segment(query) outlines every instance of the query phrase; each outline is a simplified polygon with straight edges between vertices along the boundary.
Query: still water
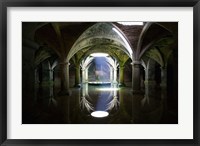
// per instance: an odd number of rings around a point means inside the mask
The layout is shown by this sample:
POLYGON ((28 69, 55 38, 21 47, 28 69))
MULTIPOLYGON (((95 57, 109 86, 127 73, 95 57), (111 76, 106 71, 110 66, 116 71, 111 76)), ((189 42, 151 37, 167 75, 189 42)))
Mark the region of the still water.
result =
POLYGON ((71 88, 71 92, 70 96, 59 96, 59 91, 52 85, 44 86, 40 86, 36 88, 35 93, 35 98, 31 101, 23 98, 23 112, 22 116, 23 124, 178 124, 178 105, 177 98, 171 97, 167 97, 167 93, 160 89, 156 89, 156 93, 151 90, 145 89, 143 93, 137 94, 133 94, 131 88, 127 87, 120 88, 115 84, 106 84, 102 85, 88 84, 83 84, 81 88, 71 88))

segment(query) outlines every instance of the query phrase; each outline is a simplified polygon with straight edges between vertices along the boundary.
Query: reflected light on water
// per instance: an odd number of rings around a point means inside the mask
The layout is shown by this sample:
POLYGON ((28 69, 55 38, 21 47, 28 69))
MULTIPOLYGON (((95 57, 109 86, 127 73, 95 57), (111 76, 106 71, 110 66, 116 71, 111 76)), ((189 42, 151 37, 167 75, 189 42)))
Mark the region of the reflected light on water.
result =
POLYGON ((91 113, 91 116, 98 118, 101 118, 106 117, 110 114, 108 112, 104 111, 95 111, 91 113))
POLYGON ((100 88, 97 90, 102 91, 118 91, 120 89, 118 88, 100 88))

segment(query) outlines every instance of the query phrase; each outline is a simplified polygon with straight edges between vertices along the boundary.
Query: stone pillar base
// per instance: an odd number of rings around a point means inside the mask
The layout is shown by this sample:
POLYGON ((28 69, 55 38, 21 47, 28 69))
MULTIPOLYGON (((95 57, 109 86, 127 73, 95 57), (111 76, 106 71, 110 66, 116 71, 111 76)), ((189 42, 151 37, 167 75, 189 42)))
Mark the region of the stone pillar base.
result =
POLYGON ((110 83, 117 84, 119 83, 117 81, 114 81, 110 83))
POLYGON ((127 86, 123 83, 119 83, 118 86, 121 87, 125 87, 127 86))

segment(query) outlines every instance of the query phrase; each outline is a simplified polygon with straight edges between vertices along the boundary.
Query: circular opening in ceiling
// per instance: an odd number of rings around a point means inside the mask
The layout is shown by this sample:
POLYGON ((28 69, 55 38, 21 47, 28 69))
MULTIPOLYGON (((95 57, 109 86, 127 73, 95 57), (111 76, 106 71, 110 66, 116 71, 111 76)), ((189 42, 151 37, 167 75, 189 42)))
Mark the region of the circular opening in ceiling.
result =
POLYGON ((98 118, 101 118, 106 117, 110 114, 108 112, 104 111, 95 111, 91 113, 91 116, 98 118))

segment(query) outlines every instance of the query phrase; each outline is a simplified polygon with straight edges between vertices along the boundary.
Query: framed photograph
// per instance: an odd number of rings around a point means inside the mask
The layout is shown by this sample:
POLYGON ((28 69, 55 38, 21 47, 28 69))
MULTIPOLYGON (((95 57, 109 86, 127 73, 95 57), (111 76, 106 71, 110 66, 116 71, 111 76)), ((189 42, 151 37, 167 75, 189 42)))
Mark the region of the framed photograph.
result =
POLYGON ((121 145, 195 145, 199 145, 199 102, 198 98, 199 70, 198 64, 199 46, 199 10, 200 4, 198 0, 161 1, 157 0, 134 0, 98 1, 86 0, 82 1, 58 0, 39 1, 35 0, 8 0, 0 2, 0 25, 0 67, 1 71, 0 82, 0 130, 1 134, 0 141, 1 145, 86 145, 106 145, 110 144, 121 145))

